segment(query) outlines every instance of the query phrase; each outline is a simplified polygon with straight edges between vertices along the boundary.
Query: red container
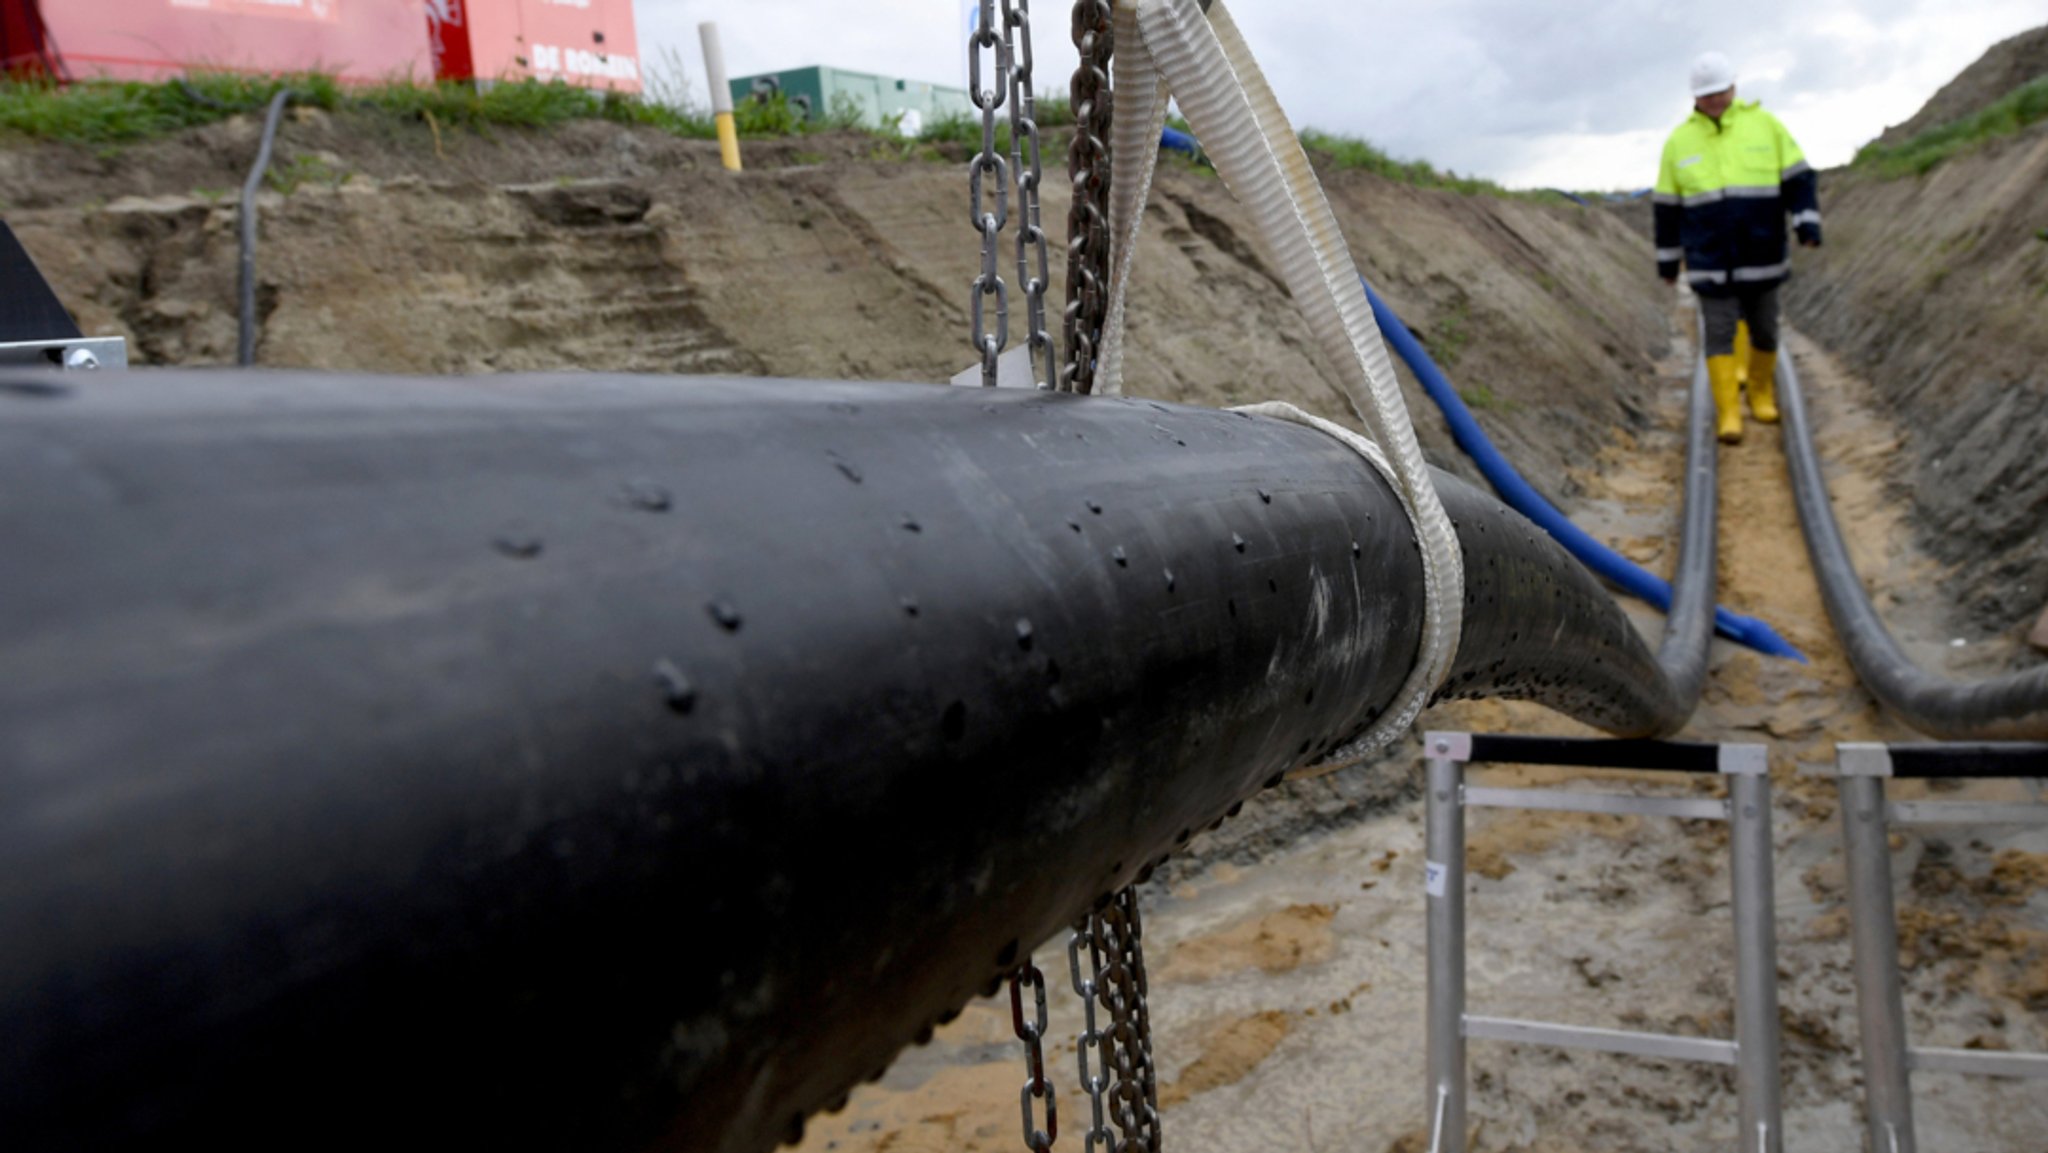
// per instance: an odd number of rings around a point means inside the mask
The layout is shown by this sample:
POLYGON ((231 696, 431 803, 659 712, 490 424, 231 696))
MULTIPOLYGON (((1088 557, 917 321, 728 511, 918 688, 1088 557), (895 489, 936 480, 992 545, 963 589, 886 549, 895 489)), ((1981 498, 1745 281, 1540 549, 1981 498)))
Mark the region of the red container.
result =
MULTIPOLYGON (((46 0, 40 5, 46 47, 72 78, 159 79, 196 71, 279 72, 318 70, 355 83, 397 79, 427 80, 433 75, 421 0, 46 0)), ((34 0, 0 0, 1 8, 25 12, 35 7, 34 0)))
POLYGON ((37 0, 0 0, 0 77, 49 72, 54 61, 49 57, 37 0))
POLYGON ((637 94, 643 89, 631 0, 427 0, 438 77, 457 80, 559 80, 579 86, 637 94))

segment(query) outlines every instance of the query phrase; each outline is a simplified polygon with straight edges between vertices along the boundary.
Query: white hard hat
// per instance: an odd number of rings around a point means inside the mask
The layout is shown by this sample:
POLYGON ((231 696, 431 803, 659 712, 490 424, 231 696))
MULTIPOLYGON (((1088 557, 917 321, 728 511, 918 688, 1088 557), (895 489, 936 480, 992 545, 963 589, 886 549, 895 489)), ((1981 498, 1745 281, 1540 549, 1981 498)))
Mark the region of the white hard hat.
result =
POLYGON ((1691 91, 1696 98, 1724 91, 1733 87, 1737 81, 1733 64, 1725 54, 1713 50, 1699 56, 1693 64, 1690 75, 1691 91))

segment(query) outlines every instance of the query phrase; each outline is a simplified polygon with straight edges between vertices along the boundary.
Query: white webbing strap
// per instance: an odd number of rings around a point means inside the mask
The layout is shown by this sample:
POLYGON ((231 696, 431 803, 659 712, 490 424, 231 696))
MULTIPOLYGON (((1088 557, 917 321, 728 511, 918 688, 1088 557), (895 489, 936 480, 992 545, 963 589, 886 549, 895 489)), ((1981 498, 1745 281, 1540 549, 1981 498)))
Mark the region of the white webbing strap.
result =
POLYGON ((1360 755, 1405 733, 1451 670, 1462 625, 1463 574, 1461 549, 1433 485, 1389 359, 1347 247, 1310 164, 1222 0, 1215 0, 1206 17, 1196 0, 1117 0, 1111 213, 1112 273, 1097 392, 1121 391, 1125 306, 1144 205, 1156 167, 1159 135, 1169 89, 1228 187, 1247 210, 1326 359, 1335 368, 1372 440, 1283 404, 1247 406, 1246 410, 1309 425, 1340 439, 1373 462, 1394 487, 1413 524, 1423 561, 1426 592, 1423 646, 1399 702, 1346 752, 1360 755))

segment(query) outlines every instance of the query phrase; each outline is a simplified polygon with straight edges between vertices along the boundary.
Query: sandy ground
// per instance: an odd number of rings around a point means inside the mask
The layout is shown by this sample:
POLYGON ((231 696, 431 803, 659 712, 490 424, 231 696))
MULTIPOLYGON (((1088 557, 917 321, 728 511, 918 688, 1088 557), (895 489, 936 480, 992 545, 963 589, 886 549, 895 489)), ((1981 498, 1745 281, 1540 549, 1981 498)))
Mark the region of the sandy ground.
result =
MULTIPOLYGON (((1409 800, 1336 832, 1293 845, 1248 868, 1221 863, 1146 894, 1160 1091, 1168 1147, 1188 1153, 1284 1149, 1416 1153, 1427 1148, 1422 1021, 1425 974, 1420 804, 1409 800)), ((1838 1153, 1862 1150, 1856 1021, 1833 785, 1799 773, 1829 763, 1834 741, 1910 737, 1860 690, 1833 640, 1803 551, 1775 430, 1752 425, 1747 443, 1722 455, 1723 603, 1768 618, 1813 659, 1803 667, 1717 644, 1714 676, 1689 737, 1767 741, 1772 754, 1787 1150, 1838 1153)), ((1471 1011, 1719 1037, 1731 1035, 1733 974, 1724 827, 1710 822, 1476 811, 1469 822, 1471 1011)), ((2048 831, 1965 828, 1900 833, 1894 855, 1910 1031, 1919 1044, 2048 1050, 2048 831)), ((1474 1041, 1471 1047, 1473 1148, 1511 1153, 1733 1148, 1736 1106, 1732 1070, 1474 1041)), ((837 1114, 813 1119, 805 1153, 908 1153, 1021 1149, 1017 1090, 1024 1076, 1006 999, 978 1003, 837 1114)), ((2000 641, 1959 646, 1936 630, 1939 568, 1913 549, 1896 510, 1895 433, 1878 416, 1865 387, 1812 344, 1793 344, 1853 551, 1901 638, 1922 660, 1958 673, 2001 663, 2000 641)), ((1580 522, 1654 568, 1669 569, 1689 349, 1681 342, 1658 368, 1652 429, 1619 437, 1583 474, 1580 522)), ((2037 1153, 2048 1144, 2048 1100, 2023 1084, 1924 1073, 1915 1078, 1922 1148, 1957 1153, 2037 1153)), ((1040 949, 1051 987, 1064 1148, 1081 1148, 1088 1103, 1075 1090, 1072 1040, 1081 1026, 1062 945, 1040 949)), ((1578 726, 1533 707, 1482 702, 1441 707, 1424 719, 1427 727, 1568 733, 1578 726)), ((1719 789, 1615 773, 1491 770, 1494 783, 1602 778, 1637 790, 1719 789)), ((1635 616, 1654 639, 1662 622, 1645 610, 1635 616)), ((2016 799, 2017 786, 1976 791, 2016 799)))

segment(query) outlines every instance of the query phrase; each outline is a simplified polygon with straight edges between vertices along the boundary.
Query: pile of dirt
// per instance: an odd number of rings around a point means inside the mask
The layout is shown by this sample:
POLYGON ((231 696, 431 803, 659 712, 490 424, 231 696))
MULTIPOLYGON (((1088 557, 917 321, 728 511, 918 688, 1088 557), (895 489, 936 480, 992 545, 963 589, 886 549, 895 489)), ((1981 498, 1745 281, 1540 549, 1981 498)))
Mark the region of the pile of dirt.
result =
MULTIPOLYGON (((1957 608, 1958 632, 2023 637, 2048 600, 2048 458, 2048 169, 2048 121, 1952 158, 1922 175, 1887 179, 1861 166, 1826 173, 1821 184, 1827 247, 1800 257, 1798 276, 1785 298, 1791 320, 1870 380, 1883 407, 1897 420, 1910 466, 1900 497, 1911 501, 1927 552, 1950 567, 1940 586, 1957 608)), ((1936 97, 1915 121, 1938 122, 1995 100, 2015 83, 2048 72, 2048 27, 1999 45, 1936 97)))
MULTIPOLYGON (((284 127, 261 212, 259 361, 268 365, 387 372, 610 370, 942 381, 970 363, 967 287, 977 265, 964 163, 933 163, 933 150, 850 133, 747 143, 745 173, 724 173, 712 143, 591 121, 546 132, 500 130, 487 137, 347 108, 298 111, 284 127)), ((1597 210, 1402 186, 1361 171, 1327 172, 1331 195, 1361 268, 1427 342, 1538 486, 1568 496, 1563 465, 1598 450, 1610 430, 1643 422, 1630 385, 1664 347, 1656 281, 1632 236, 1597 210)), ((0 207, 87 331, 128 336, 138 364, 227 363, 235 349, 235 195, 256 145, 257 120, 241 116, 170 139, 112 152, 46 143, 0 148, 0 207)), ((1243 214, 1211 171, 1168 161, 1153 192, 1131 305, 1132 394, 1213 405, 1277 398, 1355 424, 1286 292, 1257 251, 1243 214)), ((1467 469, 1418 390, 1409 392, 1435 462, 1467 469)), ((1043 215, 1060 233, 1069 207, 1064 181, 1047 181, 1043 215)), ((1063 245, 1053 244, 1053 283, 1064 284, 1063 245)))

